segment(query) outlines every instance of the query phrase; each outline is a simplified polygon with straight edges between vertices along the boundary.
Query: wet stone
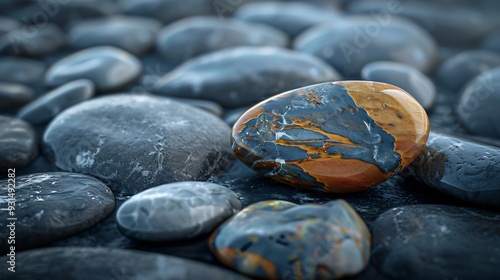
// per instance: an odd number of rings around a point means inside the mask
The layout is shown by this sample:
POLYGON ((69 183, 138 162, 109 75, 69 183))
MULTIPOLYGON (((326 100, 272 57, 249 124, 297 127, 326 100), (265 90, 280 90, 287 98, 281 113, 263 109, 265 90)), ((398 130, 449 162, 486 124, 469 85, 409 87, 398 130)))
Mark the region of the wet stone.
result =
POLYGON ((108 46, 89 48, 72 54, 58 61, 49 68, 45 76, 45 83, 49 86, 59 86, 71 81, 79 79, 88 79, 95 83, 96 90, 110 90, 122 87, 136 79, 140 75, 142 68, 140 61, 132 55, 127 52, 117 48, 108 46))
POLYGON ((94 99, 75 105, 57 116, 51 123, 44 134, 44 153, 56 166, 62 170, 92 175, 102 180, 118 195, 133 195, 144 190, 161 184, 179 181, 196 181, 205 180, 212 175, 225 169, 232 157, 229 140, 230 131, 228 126, 220 119, 212 114, 184 104, 156 96, 119 94, 94 99))
MULTIPOLYGON (((21 252, 16 258, 16 266, 24 268, 16 270, 16 273, 11 273, 13 279, 56 279, 64 275, 64 279, 71 280, 87 279, 104 280, 116 279, 122 280, 143 278, 148 279, 182 280, 205 279, 247 280, 248 278, 228 270, 185 259, 159 254, 130 250, 99 248, 84 248, 71 247, 67 248, 48 248, 21 252)), ((8 258, 3 255, 0 259, 4 264, 8 258)))
MULTIPOLYGON (((41 173, 22 176, 16 176, 15 198, 16 202, 15 214, 16 220, 16 250, 23 250, 41 246, 62 238, 70 236, 90 228, 104 219, 113 211, 115 204, 113 193, 101 181, 89 176, 72 173, 53 172, 55 173, 41 173)), ((2 228, 6 228, 8 213, 7 201, 9 197, 7 189, 8 180, 2 180, 0 184, 0 213, 1 219, 0 224, 2 228)), ((8 248, 6 231, 1 231, 0 250, 7 253, 8 248)))
POLYGON ((119 209, 117 213, 117 224, 121 232, 127 237, 138 240, 162 242, 190 239, 210 232, 228 218, 241 210, 241 203, 237 195, 228 188, 213 183, 201 182, 178 182, 155 187, 135 195, 125 202, 119 209))
POLYGON ((432 81, 420 71, 411 66, 405 64, 394 62, 374 62, 363 67, 361 75, 364 80, 388 83, 401 88, 412 95, 426 110, 430 110, 434 104, 436 97, 436 89, 432 81))
POLYGON ((411 164, 409 168, 416 178, 432 188, 457 198, 465 200, 469 202, 490 206, 500 207, 500 186, 496 183, 500 181, 500 148, 476 143, 451 136, 435 133, 431 133, 425 149, 415 161, 411 164))
POLYGON ((153 92, 161 95, 179 97, 205 99, 213 101, 227 108, 233 108, 253 104, 275 94, 302 86, 328 81, 340 80, 340 76, 335 70, 320 60, 312 56, 288 50, 270 47, 240 47, 231 49, 223 50, 193 59, 183 64, 159 80, 153 92))
POLYGON ((46 68, 44 64, 36 60, 22 58, 12 57, 0 57, 0 82, 4 82, 26 84, 35 84, 43 81, 44 76, 46 68))
POLYGON ((66 35, 57 25, 51 24, 44 24, 46 25, 33 26, 20 28, 11 32, 6 36, 0 38, 0 54, 24 55, 27 56, 41 56, 53 53, 57 51, 66 45, 66 35), (29 32, 30 36, 25 35, 27 34, 26 28, 29 32))
POLYGON ((370 252, 370 234, 365 224, 347 202, 338 200, 325 205, 311 204, 300 205, 280 200, 271 200, 257 203, 249 206, 221 226, 210 238, 210 248, 219 261, 227 266, 250 276, 265 279, 334 279, 359 273, 367 264, 370 252))
POLYGON ((500 55, 484 50, 473 50, 462 52, 448 59, 441 65, 437 71, 437 75, 441 82, 451 90, 458 91, 462 89, 467 83, 480 74, 493 68, 500 67, 500 55))
POLYGON ((500 66, 491 70, 485 72, 473 79, 469 84, 464 87, 457 109, 458 116, 463 126, 470 132, 475 135, 483 136, 493 138, 500 138, 500 122, 496 121, 500 119, 500 110, 498 110, 500 103, 500 66))
POLYGON ((126 16, 115 16, 106 18, 83 21, 75 25, 70 29, 68 34, 70 46, 76 49, 83 49, 91 47, 102 46, 107 45, 117 47, 136 55, 140 55, 146 53, 153 47, 156 36, 161 27, 161 23, 156 20, 138 17, 126 16))
POLYGON ((33 90, 29 87, 25 86, 21 84, 0 82, 0 101, 1 99, 0 107, 0 111, 9 110, 13 110, 18 108, 30 102, 35 98, 35 94, 33 90))
POLYGON ((91 98, 94 94, 94 84, 89 80, 75 80, 57 88, 47 93, 41 97, 22 108, 18 113, 17 117, 35 125, 47 123, 51 120, 58 114, 64 110, 72 106, 91 98))
POLYGON ((156 19, 167 24, 190 16, 205 15, 212 14, 214 5, 211 0, 150 0, 146 1, 140 0, 121 0, 120 3, 122 11, 126 14, 156 19))
POLYGON ((441 205, 412 205, 394 208, 381 215, 371 227, 373 242, 371 261, 382 274, 392 279, 427 280, 457 279, 496 279, 500 277, 498 266, 500 258, 500 214, 493 212, 476 209, 441 205))
POLYGON ((326 192, 345 193, 364 190, 383 182, 409 165, 423 150, 429 133, 429 121, 424 110, 413 97, 401 89, 384 83, 358 81, 325 83, 301 88, 280 94, 266 100, 248 110, 235 124, 232 131, 233 151, 241 161, 258 172, 277 181, 299 188, 326 192))
POLYGON ((22 120, 10 117, 0 116, 0 168, 3 170, 7 170, 7 168, 13 168, 25 166, 34 160, 38 154, 38 142, 36 134, 32 126, 22 120))
POLYGON ((437 47, 432 37, 424 30, 412 22, 394 17, 384 26, 380 25, 369 16, 364 17, 360 16, 339 20, 332 23, 326 23, 312 28, 301 34, 295 41, 294 46, 296 50, 316 56, 324 60, 346 77, 351 78, 359 78, 362 69, 367 63, 378 61, 392 61, 407 64, 425 73, 431 70, 437 60, 437 47))
POLYGON ((200 55, 234 47, 245 46, 262 46, 285 47, 289 44, 287 35, 280 31, 268 26, 258 24, 246 23, 231 19, 222 19, 214 16, 210 17, 195 17, 182 20, 167 26, 159 33, 156 44, 156 47, 169 64, 177 65, 189 59, 200 55))
POLYGON ((306 2, 264 2, 262 3, 251 3, 241 6, 236 12, 234 16, 242 21, 265 24, 276 28, 283 31, 291 37, 295 37, 309 28, 319 24, 331 21, 338 20, 341 16, 337 10, 325 9, 316 5, 306 2))

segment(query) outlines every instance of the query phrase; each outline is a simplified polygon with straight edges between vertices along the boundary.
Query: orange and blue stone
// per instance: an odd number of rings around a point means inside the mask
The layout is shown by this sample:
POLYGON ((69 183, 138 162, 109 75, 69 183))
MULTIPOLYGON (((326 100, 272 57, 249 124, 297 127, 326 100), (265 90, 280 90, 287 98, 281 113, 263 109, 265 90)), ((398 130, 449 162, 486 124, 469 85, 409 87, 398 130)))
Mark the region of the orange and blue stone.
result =
POLYGON ((407 167, 424 149, 429 133, 429 121, 425 110, 410 94, 395 86, 385 83, 362 81, 343 81, 319 84, 297 89, 274 96, 256 105, 243 114, 235 124, 231 135, 233 152, 244 163, 258 172, 283 183, 296 187, 334 193, 346 193, 364 190, 379 184, 407 167))
POLYGON ((209 240, 210 249, 217 259, 227 266, 249 276, 261 279, 335 279, 345 276, 354 275, 362 271, 368 262, 370 254, 371 237, 368 229, 365 224, 348 203, 343 200, 337 200, 324 205, 314 204, 297 205, 286 201, 274 200, 252 204, 224 223, 212 234, 209 240))

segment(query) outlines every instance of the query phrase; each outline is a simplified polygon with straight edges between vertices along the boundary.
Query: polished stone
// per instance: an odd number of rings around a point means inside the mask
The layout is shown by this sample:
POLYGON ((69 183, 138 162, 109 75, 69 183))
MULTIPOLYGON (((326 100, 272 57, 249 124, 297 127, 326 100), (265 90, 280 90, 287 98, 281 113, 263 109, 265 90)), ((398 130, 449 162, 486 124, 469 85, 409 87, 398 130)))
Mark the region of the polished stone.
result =
POLYGON ((20 28, 11 32, 7 35, 0 38, 0 54, 24 55, 27 56, 41 56, 53 53, 63 48, 66 44, 66 35, 61 28, 53 24, 46 24, 44 25, 36 26, 20 28), (28 28, 29 32, 25 29, 28 28))
POLYGON ((126 14, 156 19, 167 24, 188 17, 199 15, 205 15, 212 14, 213 10, 217 3, 209 0, 146 0, 148 1, 140 0, 120 0, 120 4, 122 11, 126 14))
POLYGON ((18 108, 32 101, 35 97, 35 92, 29 87, 25 86, 21 84, 0 82, 0 101, 1 99, 0 107, 0 111, 9 110, 13 110, 18 108))
POLYGON ((190 182, 186 181, 158 186, 135 195, 126 201, 119 209, 117 213, 117 224, 121 232, 129 238, 146 241, 162 242, 188 239, 211 232, 219 225, 241 209, 241 203, 237 195, 228 188, 213 183, 201 182, 190 182))
POLYGON ((359 273, 366 265, 369 260, 371 236, 365 224, 347 202, 339 200, 324 205, 312 204, 298 205, 286 201, 272 200, 257 203, 249 206, 221 226, 210 238, 210 248, 216 257, 225 265, 250 276, 265 279, 334 279, 359 273))
POLYGON ((16 118, 4 116, 0 116, 0 168, 6 172, 7 168, 13 168, 26 166, 35 159, 38 154, 38 142, 36 133, 32 126, 24 121, 16 118))
POLYGON ((233 151, 240 160, 257 171, 273 179, 292 186, 317 191, 343 193, 365 190, 386 180, 406 167, 418 156, 425 146, 429 131, 429 121, 425 111, 417 101, 402 89, 384 83, 356 81, 319 84, 294 90, 272 97, 248 110, 235 124, 232 131, 233 151))
POLYGON ((36 60, 23 58, 13 57, 0 57, 0 82, 17 83, 30 85, 35 84, 42 82, 46 69, 45 65, 41 62, 36 60))

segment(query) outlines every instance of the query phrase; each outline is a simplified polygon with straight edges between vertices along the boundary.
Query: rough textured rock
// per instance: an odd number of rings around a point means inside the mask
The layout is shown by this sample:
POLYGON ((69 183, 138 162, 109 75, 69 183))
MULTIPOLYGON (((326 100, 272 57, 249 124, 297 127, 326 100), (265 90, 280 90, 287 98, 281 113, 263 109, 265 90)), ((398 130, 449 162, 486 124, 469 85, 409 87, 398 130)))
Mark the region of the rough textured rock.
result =
POLYGON ((239 47, 220 51, 193 59, 180 66, 160 79, 156 85, 154 92, 160 95, 206 99, 214 101, 225 107, 235 107, 253 104, 277 93, 303 86, 321 82, 339 80, 340 76, 336 71, 323 62, 313 56, 283 49, 268 47, 239 47))
POLYGON ((241 209, 241 203, 235 193, 227 188, 213 183, 199 182, 177 182, 156 187, 135 195, 125 202, 119 209, 117 213, 117 224, 121 232, 128 237, 138 240, 164 242, 188 239, 211 232, 217 226, 241 209))
POLYGON ((435 133, 431 133, 425 149, 421 154, 409 167, 414 176, 427 185, 437 190, 457 198, 471 202, 484 205, 500 207, 500 186, 496 183, 500 181, 500 148, 480 144, 447 135, 435 133))
MULTIPOLYGON (((15 215, 11 216, 8 209, 8 202, 11 198, 7 189, 8 180, 0 181, 0 226, 5 229, 10 222, 7 217, 15 217, 15 245, 16 251, 42 246, 54 241, 83 231, 90 228, 104 219, 113 211, 115 204, 113 193, 100 181, 92 177, 79 174, 54 172, 56 173, 41 173, 15 177, 15 215)), ((0 236, 0 250, 7 253, 9 248, 7 231, 1 231, 0 236)))
POLYGON ((193 180, 205 180, 211 175, 225 169, 232 156, 229 144, 229 127, 221 120, 215 116, 199 109, 160 97, 144 95, 127 95, 123 94, 103 97, 84 102, 70 108, 59 115, 51 122, 44 135, 44 153, 56 166, 62 170, 92 175, 102 180, 118 195, 132 195, 149 188, 171 182, 193 180))
POLYGON ((19 119, 5 116, 0 116, 0 169, 6 172, 7 168, 13 168, 25 166, 34 160, 38 153, 38 140, 35 131, 31 125, 19 119))
POLYGON ((500 259, 500 214, 492 212, 468 208, 438 205, 412 205, 394 208, 382 214, 372 226, 373 247, 371 261, 381 273, 393 279, 426 280, 459 279, 496 279, 500 277, 498 266, 500 259))

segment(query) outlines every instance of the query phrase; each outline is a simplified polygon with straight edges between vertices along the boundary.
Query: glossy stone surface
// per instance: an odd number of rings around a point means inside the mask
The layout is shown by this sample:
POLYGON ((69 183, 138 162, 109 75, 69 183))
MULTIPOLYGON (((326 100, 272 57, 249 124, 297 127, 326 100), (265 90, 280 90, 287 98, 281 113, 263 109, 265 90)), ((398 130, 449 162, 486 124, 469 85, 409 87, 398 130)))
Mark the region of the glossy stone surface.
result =
POLYGON ((500 66, 500 55, 488 51, 480 50, 472 50, 470 51, 461 52, 454 56, 448 59, 441 65, 437 71, 437 75, 440 80, 446 86, 450 89, 456 92, 461 90, 467 83, 480 74, 489 70, 500 66))
POLYGON ((161 27, 161 23, 153 19, 139 17, 125 16, 114 16, 106 18, 89 20, 81 22, 71 27, 68 33, 68 38, 70 46, 77 49, 83 49, 91 47, 102 46, 107 45, 119 48, 136 55, 140 55, 148 51, 153 47, 156 36, 161 27))
MULTIPOLYGON (((54 241, 83 231, 90 228, 104 219, 112 212, 115 206, 114 196, 110 189, 100 181, 90 176, 72 173, 53 172, 55 173, 41 173, 24 176, 16 176, 15 180, 16 186, 15 195, 16 205, 15 209, 16 227, 15 246, 17 250, 24 250, 47 244, 54 241)), ((7 180, 2 180, 0 184, 0 227, 6 228, 8 213, 8 201, 7 180)), ((10 246, 7 242, 7 231, 0 231, 0 250, 5 253, 10 246)))
POLYGON ((0 116, 0 168, 6 172, 7 168, 12 168, 25 166, 35 159, 38 154, 38 140, 35 131, 31 125, 22 120, 15 118, 4 116, 0 116))
POLYGON ((135 195, 125 202, 119 209, 117 213, 117 224, 121 232, 129 238, 140 240, 162 242, 190 239, 210 232, 228 218, 241 210, 241 203, 235 193, 227 188, 216 184, 204 182, 189 182, 185 181, 158 186, 135 195))
POLYGON ((212 1, 202 0, 146 0, 148 1, 140 0, 121 0, 120 5, 123 12, 127 14, 132 15, 156 19, 167 24, 186 17, 201 15, 205 15, 213 13, 213 8, 218 3, 212 3, 212 1))
POLYGON ((319 24, 331 21, 338 20, 341 16, 339 12, 335 10, 322 8, 309 2, 286 2, 270 1, 272 2, 252 3, 245 4, 238 8, 234 16, 242 21, 265 24, 276 28, 283 31, 291 37, 295 37, 309 28, 319 24))
POLYGON ((289 44, 287 35, 280 31, 271 27, 259 24, 245 23, 231 19, 222 19, 214 16, 212 17, 204 16, 206 17, 194 17, 179 21, 162 29, 157 38, 156 46, 158 51, 166 60, 170 64, 177 65, 191 58, 204 54, 229 48, 243 46, 262 46, 285 47, 289 44))
POLYGON ((157 96, 143 95, 118 94, 94 99, 73 106, 57 116, 46 129, 43 139, 44 153, 56 166, 62 170, 92 175, 102 180, 118 195, 132 195, 152 187, 167 183, 180 181, 205 180, 212 175, 225 169, 232 157, 229 140, 230 129, 222 120, 212 114, 187 105, 157 96))
POLYGON ((36 60, 14 57, 0 57, 0 81, 4 82, 26 84, 30 85, 38 83, 42 81, 45 73, 46 68, 44 63, 36 60))
POLYGON ((232 128, 233 151, 240 160, 257 171, 280 182, 304 189, 341 193, 364 190, 382 182, 406 167, 419 155, 426 143, 429 131, 429 121, 424 110, 413 97, 399 88, 384 83, 353 81, 319 84, 290 91, 273 97, 258 104, 246 112, 232 128))
POLYGON ((47 71, 45 78, 45 83, 50 86, 59 86, 68 82, 79 79, 88 79, 94 82, 97 90, 109 90, 121 87, 129 83, 135 79, 140 75, 142 68, 139 60, 127 52, 117 48, 108 46, 89 48, 72 54, 60 60, 52 65, 47 71))
POLYGON ((46 123, 53 119, 57 114, 70 107, 90 98, 94 96, 94 84, 89 80, 75 80, 57 88, 47 93, 41 97, 22 108, 18 113, 18 118, 22 119, 32 124, 41 124, 46 123))
MULTIPOLYGON (((172 280, 214 279, 235 280, 248 280, 248 278, 228 270, 185 259, 159 254, 130 250, 85 247, 83 248, 47 248, 23 252, 16 256, 16 265, 19 269, 7 279, 57 279, 64 275, 64 279, 73 280, 91 279, 96 280, 129 280, 133 279, 172 280)), ((8 258, 3 255, 0 260, 4 264, 8 258)), ((5 269, 0 273, 12 273, 5 269)))
POLYGON ((336 71, 316 57, 289 50, 270 47, 240 47, 218 51, 193 59, 183 64, 159 80, 153 91, 158 94, 167 96, 197 98, 210 100, 228 108, 251 105, 268 97, 298 87, 322 82, 339 80, 340 76, 336 71))
POLYGON ((456 109, 459 118, 462 124, 467 130, 473 134, 493 138, 500 138, 500 121, 500 110, 498 109, 500 104, 500 66, 491 70, 485 72, 475 78, 463 89, 461 97, 456 109))
POLYGON ((425 73, 431 70, 437 60, 437 47, 433 39, 427 32, 417 25, 409 21, 395 17, 383 22, 383 26, 370 16, 359 16, 346 18, 314 27, 301 34, 294 42, 294 48, 299 51, 319 57, 336 69, 345 77, 356 79, 359 78, 362 69, 367 63, 378 61, 392 61, 407 64, 425 73))
POLYGON ((53 24, 45 24, 37 26, 20 28, 11 32, 6 36, 0 38, 0 54, 26 55, 27 56, 41 56, 53 53, 57 51, 66 45, 66 35, 61 28, 53 24))
POLYGON ((411 164, 409 168, 416 178, 431 187, 448 195, 474 203, 483 205, 500 207, 500 186, 496 183, 500 181, 500 148, 480 144, 443 134, 431 133, 425 149, 415 161, 411 164))
POLYGON ((382 274, 392 279, 427 280, 460 279, 496 279, 500 277, 500 271, 498 265, 500 258, 500 213, 468 208, 439 205, 411 205, 394 208, 381 215, 371 227, 373 242, 371 261, 382 274))
POLYGON ((348 203, 342 200, 338 200, 323 206, 315 204, 298 205, 289 202, 277 200, 256 203, 246 208, 221 226, 210 238, 210 247, 215 256, 225 265, 250 276, 265 279, 334 279, 359 273, 367 264, 369 257, 371 237, 367 227, 348 203))
POLYGON ((415 68, 405 64, 394 62, 374 62, 364 66, 361 73, 362 79, 369 81, 373 81, 387 83, 401 88, 412 95, 422 106, 425 110, 430 110, 434 104, 436 97, 436 89, 432 81, 420 71, 415 68))
POLYGON ((6 83, 0 82, 0 101, 1 99, 0 107, 0 111, 16 109, 26 104, 35 99, 35 94, 33 90, 29 87, 25 86, 21 84, 11 83, 6 83))

